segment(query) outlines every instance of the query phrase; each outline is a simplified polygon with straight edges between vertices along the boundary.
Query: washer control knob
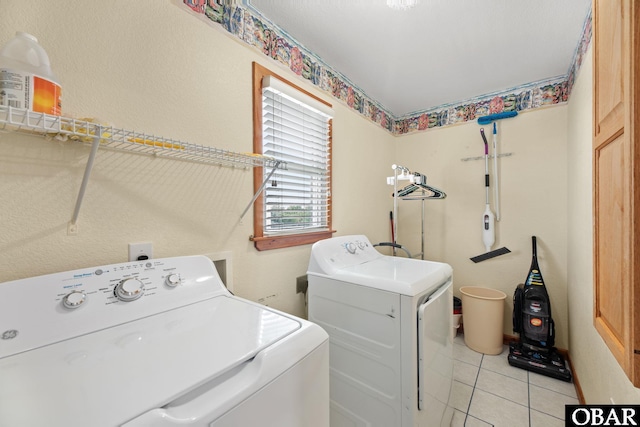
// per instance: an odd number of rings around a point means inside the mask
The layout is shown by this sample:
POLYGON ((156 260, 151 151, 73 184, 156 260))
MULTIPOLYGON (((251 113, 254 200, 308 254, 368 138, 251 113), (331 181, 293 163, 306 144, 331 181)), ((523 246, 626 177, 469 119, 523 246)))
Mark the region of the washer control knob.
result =
POLYGON ((70 309, 75 309, 81 306, 86 300, 86 294, 81 291, 73 291, 63 297, 62 302, 64 307, 70 309))
POLYGON ((359 249, 364 250, 366 246, 366 244, 364 242, 360 241, 358 241, 357 244, 359 248, 359 249))
POLYGON ((357 249, 357 248, 355 244, 351 242, 348 242, 346 246, 347 251, 352 254, 356 254, 355 253, 357 249))
POLYGON ((165 284, 170 287, 175 287, 180 284, 181 280, 178 274, 176 273, 172 273, 167 276, 165 280, 165 284))
POLYGON ((135 278, 128 278, 123 280, 117 285, 116 285, 114 293, 117 298, 122 301, 127 302, 133 301, 141 297, 144 291, 144 285, 139 279, 135 278))

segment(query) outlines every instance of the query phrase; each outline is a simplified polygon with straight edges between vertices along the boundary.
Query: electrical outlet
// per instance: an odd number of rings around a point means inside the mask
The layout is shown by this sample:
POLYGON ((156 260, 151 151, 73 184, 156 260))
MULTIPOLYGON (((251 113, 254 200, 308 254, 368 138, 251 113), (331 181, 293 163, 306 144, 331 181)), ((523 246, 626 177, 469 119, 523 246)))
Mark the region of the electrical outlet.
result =
POLYGON ((140 243, 129 243, 128 247, 129 249, 128 253, 129 253, 128 259, 131 261, 144 260, 153 258, 153 247, 151 242, 144 242, 140 243))

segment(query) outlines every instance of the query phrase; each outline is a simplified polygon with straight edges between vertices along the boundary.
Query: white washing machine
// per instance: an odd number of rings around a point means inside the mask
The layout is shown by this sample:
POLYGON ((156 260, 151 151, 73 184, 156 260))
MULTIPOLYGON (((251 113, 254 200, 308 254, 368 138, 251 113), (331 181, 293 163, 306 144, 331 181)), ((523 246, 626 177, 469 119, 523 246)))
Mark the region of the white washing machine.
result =
POLYGON ((453 413, 450 397, 453 378, 453 361, 452 314, 453 310, 452 269, 449 264, 381 255, 364 235, 353 235, 322 240, 313 245, 308 271, 308 298, 309 320, 322 326, 330 337, 330 377, 331 427, 355 426, 404 427, 449 426, 453 413))
POLYGON ((147 260, 82 269, 0 284, 0 426, 38 426, 207 426, 224 427, 251 426, 292 427, 329 425, 328 336, 321 328, 308 322, 233 296, 225 288, 211 260, 201 256, 147 260))

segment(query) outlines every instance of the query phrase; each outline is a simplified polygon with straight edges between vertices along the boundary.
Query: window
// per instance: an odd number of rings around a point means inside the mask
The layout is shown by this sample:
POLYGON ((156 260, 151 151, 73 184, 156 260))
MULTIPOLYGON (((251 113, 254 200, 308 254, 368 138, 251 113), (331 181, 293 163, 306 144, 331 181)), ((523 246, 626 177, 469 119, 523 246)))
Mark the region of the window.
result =
POLYGON ((266 185, 254 205, 254 235, 252 239, 258 251, 313 243, 331 236, 331 162, 332 116, 332 106, 258 64, 253 63, 254 142, 254 152, 286 162, 286 168, 273 171, 267 168, 254 168, 254 187, 257 192, 266 180, 266 185))

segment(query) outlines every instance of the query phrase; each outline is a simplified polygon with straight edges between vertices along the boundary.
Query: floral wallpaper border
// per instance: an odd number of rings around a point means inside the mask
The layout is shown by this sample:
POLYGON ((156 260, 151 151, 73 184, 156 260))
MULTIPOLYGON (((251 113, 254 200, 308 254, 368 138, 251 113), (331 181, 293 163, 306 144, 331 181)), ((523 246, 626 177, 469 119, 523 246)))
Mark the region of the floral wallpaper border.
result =
POLYGON ((587 15, 580 40, 567 75, 532 83, 452 104, 444 105, 398 117, 394 116, 345 77, 323 62, 281 29, 264 17, 245 0, 216 0, 183 0, 184 4, 193 11, 206 17, 212 24, 220 25, 227 31, 244 42, 258 49, 264 54, 288 67, 292 72, 305 79, 396 136, 470 121, 485 115, 509 111, 522 111, 567 102, 577 73, 582 65, 582 61, 591 41, 592 27, 591 10, 587 15))

